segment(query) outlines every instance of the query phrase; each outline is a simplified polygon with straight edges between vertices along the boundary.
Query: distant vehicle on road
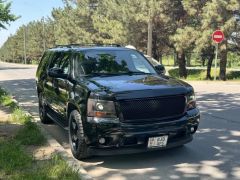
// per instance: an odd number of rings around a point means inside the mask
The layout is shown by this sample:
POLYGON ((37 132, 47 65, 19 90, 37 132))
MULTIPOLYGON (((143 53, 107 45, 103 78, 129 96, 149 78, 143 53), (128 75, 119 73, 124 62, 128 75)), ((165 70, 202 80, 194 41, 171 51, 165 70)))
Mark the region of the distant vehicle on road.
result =
POLYGON ((36 75, 37 92, 39 99, 39 111, 41 122, 46 123, 53 121, 57 123, 68 131, 70 144, 72 152, 75 158, 83 159, 93 155, 119 154, 132 153, 170 148, 182 145, 191 141, 198 127, 200 118, 200 114, 196 105, 196 101, 193 88, 188 84, 182 81, 164 75, 164 71, 153 66, 141 53, 136 50, 123 47, 116 45, 66 45, 50 49, 45 52, 39 65, 36 75))

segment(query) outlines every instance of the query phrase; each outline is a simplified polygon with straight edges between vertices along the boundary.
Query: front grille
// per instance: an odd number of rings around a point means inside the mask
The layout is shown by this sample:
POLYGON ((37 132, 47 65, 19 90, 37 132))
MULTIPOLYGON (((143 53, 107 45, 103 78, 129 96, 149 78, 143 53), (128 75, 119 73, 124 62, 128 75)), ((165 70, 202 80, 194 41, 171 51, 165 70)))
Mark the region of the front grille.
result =
POLYGON ((165 119, 177 117, 182 116, 185 110, 186 101, 185 96, 169 96, 167 97, 159 97, 140 99, 127 100, 123 100, 119 101, 120 109, 122 113, 123 117, 122 116, 122 121, 141 121, 139 120, 149 121, 165 119))

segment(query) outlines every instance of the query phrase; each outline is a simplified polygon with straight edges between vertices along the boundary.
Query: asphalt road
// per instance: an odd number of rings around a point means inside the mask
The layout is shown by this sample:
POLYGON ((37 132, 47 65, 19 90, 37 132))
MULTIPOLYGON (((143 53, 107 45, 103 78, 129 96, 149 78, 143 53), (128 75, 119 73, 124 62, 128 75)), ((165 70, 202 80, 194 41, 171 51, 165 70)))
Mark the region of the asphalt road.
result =
MULTIPOLYGON (((88 172, 91 176, 100 179, 109 180, 107 179, 120 180, 131 179, 138 180, 177 179, 240 179, 240 82, 215 82, 190 82, 195 88, 198 99, 198 104, 202 113, 201 122, 199 130, 195 136, 193 141, 181 148, 155 152, 130 155, 126 155, 102 157, 95 157, 80 163, 88 172)), ((29 66, 0 63, 0 86, 11 92, 22 105, 27 110, 34 116, 38 116, 37 98, 35 88, 35 76, 36 66, 29 66)), ((69 153, 69 148, 67 136, 67 132, 56 125, 43 125, 62 145, 69 153)))

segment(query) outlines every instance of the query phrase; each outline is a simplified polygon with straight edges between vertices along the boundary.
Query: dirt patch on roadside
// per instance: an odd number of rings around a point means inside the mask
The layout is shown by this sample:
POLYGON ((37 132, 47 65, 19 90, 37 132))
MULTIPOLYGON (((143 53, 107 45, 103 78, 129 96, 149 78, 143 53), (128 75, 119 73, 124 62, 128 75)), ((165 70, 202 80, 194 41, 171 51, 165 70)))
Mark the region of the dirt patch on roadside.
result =
POLYGON ((5 123, 9 121, 10 115, 10 110, 7 108, 0 105, 0 123, 5 123))
POLYGON ((21 127, 21 125, 12 123, 10 121, 10 110, 8 108, 1 106, 0 107, 0 137, 1 139, 5 139, 12 138, 21 127))
POLYGON ((49 146, 27 146, 26 149, 27 152, 32 155, 35 160, 41 160, 39 161, 46 160, 50 160, 55 153, 54 149, 53 149, 49 146))
MULTIPOLYGON (((15 136, 20 129, 23 128, 23 125, 12 123, 10 117, 11 119, 11 111, 7 107, 1 106, 0 107, 0 140, 4 140, 11 139, 15 136)), ((51 159, 53 154, 54 154, 54 149, 47 145, 43 145, 45 146, 25 146, 26 152, 30 154, 36 160, 47 160, 51 159)))

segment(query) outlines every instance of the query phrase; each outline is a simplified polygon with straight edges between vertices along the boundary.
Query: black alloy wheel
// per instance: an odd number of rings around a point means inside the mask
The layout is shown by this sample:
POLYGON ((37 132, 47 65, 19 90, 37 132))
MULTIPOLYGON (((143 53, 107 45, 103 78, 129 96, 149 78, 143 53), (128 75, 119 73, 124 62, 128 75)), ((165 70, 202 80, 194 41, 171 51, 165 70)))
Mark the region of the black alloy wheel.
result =
POLYGON ((80 114, 77 110, 73 110, 70 115, 69 118, 69 141, 71 148, 72 153, 75 158, 80 160, 89 157, 87 145, 85 142, 83 127, 80 114))

